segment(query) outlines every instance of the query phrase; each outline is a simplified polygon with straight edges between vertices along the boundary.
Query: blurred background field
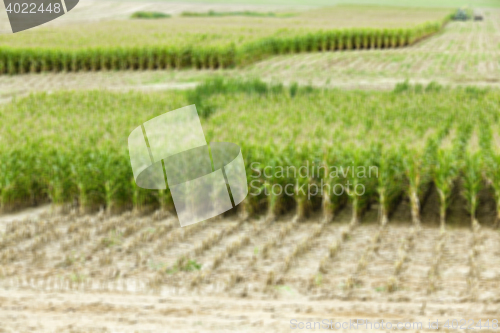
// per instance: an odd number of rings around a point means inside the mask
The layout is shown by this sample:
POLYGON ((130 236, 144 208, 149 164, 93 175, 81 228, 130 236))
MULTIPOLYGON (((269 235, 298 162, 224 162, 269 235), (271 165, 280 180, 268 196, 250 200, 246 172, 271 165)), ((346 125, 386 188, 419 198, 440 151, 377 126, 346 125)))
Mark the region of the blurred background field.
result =
POLYGON ((159 331, 186 332, 259 331, 290 332, 289 320, 360 319, 427 322, 430 317, 444 321, 450 318, 494 319, 500 309, 499 263, 500 181, 499 119, 500 97, 500 2, 493 0, 463 1, 374 1, 195 1, 188 3, 161 1, 82 1, 72 12, 42 27, 10 35, 5 11, 0 12, 0 328, 6 332, 155 332, 159 331), (196 104, 207 141, 230 141, 242 147, 251 194, 260 191, 223 216, 180 229, 169 190, 155 191, 139 189, 133 180, 127 148, 128 133, 148 119, 190 104, 196 104), (326 183, 331 186, 362 185, 365 191, 307 196, 298 189, 326 183), (377 168, 376 178, 349 172, 337 178, 317 171, 317 166, 377 168), (264 167, 274 171, 291 166, 309 170, 307 177, 264 175, 264 167), (471 16, 467 21, 452 20, 459 10, 471 16), (292 196, 277 191, 292 183, 292 196))
MULTIPOLYGON (((444 24, 450 20, 450 10, 371 8, 337 7, 333 9, 311 10, 286 16, 254 16, 259 12, 229 12, 227 16, 198 16, 191 12, 183 12, 180 17, 158 17, 160 12, 146 14, 157 19, 137 19, 134 13, 128 21, 88 22, 70 26, 40 29, 34 32, 25 32, 20 35, 3 35, 0 41, 4 44, 0 57, 0 73, 17 74, 44 72, 67 72, 112 70, 177 69, 185 68, 212 69, 244 66, 277 54, 289 54, 309 52, 398 48, 411 45, 441 30, 444 24), (352 15, 358 15, 354 21, 352 15)), ((148 12, 137 12, 143 16, 148 12)))

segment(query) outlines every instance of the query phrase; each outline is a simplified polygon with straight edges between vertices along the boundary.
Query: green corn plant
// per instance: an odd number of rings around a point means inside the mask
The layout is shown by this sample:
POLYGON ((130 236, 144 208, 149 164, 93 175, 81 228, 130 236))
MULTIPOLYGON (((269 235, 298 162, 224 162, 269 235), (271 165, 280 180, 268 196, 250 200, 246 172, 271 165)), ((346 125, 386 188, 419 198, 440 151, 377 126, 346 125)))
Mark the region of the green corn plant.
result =
POLYGON ((440 226, 444 231, 446 220, 446 212, 449 205, 450 198, 454 185, 454 183, 458 175, 459 167, 456 158, 452 150, 448 150, 440 149, 437 154, 437 162, 434 166, 433 171, 433 180, 439 196, 440 202, 440 226))
POLYGON ((485 177, 488 183, 493 189, 495 198, 496 206, 496 218, 494 226, 496 228, 498 228, 500 224, 500 154, 493 154, 488 157, 488 162, 484 164, 485 166, 485 177))
POLYGON ((330 223, 334 218, 336 213, 341 207, 345 205, 346 199, 346 195, 343 189, 344 185, 341 178, 339 176, 332 172, 332 168, 343 159, 340 150, 332 149, 331 151, 327 151, 324 153, 322 167, 323 167, 321 188, 322 198, 322 207, 323 223, 330 223), (342 192, 338 190, 342 188, 342 192))
POLYGON ((7 63, 7 72, 9 75, 13 75, 16 74, 16 62, 17 54, 13 52, 12 52, 8 54, 7 63))
POLYGON ((275 179, 274 177, 276 168, 280 165, 276 157, 275 149, 270 144, 265 148, 264 153, 265 158, 264 160, 266 164, 265 167, 270 167, 272 172, 269 178, 264 179, 264 184, 266 192, 267 206, 267 212, 266 221, 274 221, 279 213, 281 209, 281 205, 283 200, 282 195, 284 193, 279 193, 279 191, 275 191, 273 188, 274 185, 280 185, 280 180, 282 181, 282 179, 275 179))
POLYGON ((19 60, 18 69, 15 71, 20 74, 24 74, 28 72, 27 67, 28 63, 27 60, 27 51, 21 51, 20 55, 19 56, 19 60))
POLYGON ((380 223, 383 227, 388 223, 390 214, 394 209, 399 198, 403 195, 404 189, 402 183, 404 179, 404 174, 402 160, 400 155, 398 149, 394 147, 390 147, 390 148, 382 152, 379 161, 379 173, 377 190, 378 194, 380 223))
POLYGON ((372 33, 373 33, 371 29, 365 29, 363 32, 363 49, 365 49, 366 50, 370 48, 370 44, 372 40, 372 33))
POLYGON ((93 50, 89 50, 90 66, 90 70, 93 72, 97 71, 101 68, 99 66, 101 61, 100 60, 101 56, 100 58, 99 50, 97 49, 91 49, 93 50))
POLYGON ((379 29, 371 29, 369 32, 369 47, 370 49, 374 49, 378 48, 378 41, 379 31, 380 33, 379 29))
POLYGON ((293 219, 293 222, 300 222, 304 220, 306 216, 307 212, 307 207, 309 203, 308 198, 308 194, 307 190, 308 186, 312 183, 312 179, 305 177, 299 177, 296 179, 296 183, 294 187, 294 197, 296 205, 296 213, 293 219), (305 192, 300 190, 306 188, 305 192))
POLYGON ((345 44, 346 38, 346 34, 345 30, 340 30, 337 35, 337 50, 344 50, 346 47, 346 42, 345 44))
POLYGON ((474 228, 478 223, 476 219, 476 212, 478 205, 478 194, 482 186, 482 166, 481 155, 478 153, 467 152, 465 156, 463 170, 462 169, 463 177, 463 187, 462 194, 467 201, 467 209, 471 217, 471 224, 474 228))
POLYGON ((293 186, 293 198, 296 208, 296 212, 292 222, 299 222, 304 220, 306 216, 311 203, 310 202, 309 193, 308 191, 309 185, 313 183, 311 171, 311 166, 308 159, 310 157, 308 153, 307 149, 301 149, 292 145, 286 150, 287 152, 286 156, 280 161, 280 165, 294 168, 293 174, 289 174, 279 183, 284 191, 286 190, 285 186, 293 186), (304 175, 304 170, 306 171, 304 175))
POLYGON ((328 44, 328 50, 333 52, 334 51, 340 49, 338 48, 339 36, 339 32, 335 30, 327 32, 328 44))
POLYGON ((26 174, 18 172, 20 167, 18 158, 23 156, 17 152, 11 152, 7 155, 1 156, 2 160, 0 164, 0 168, 1 172, 0 177, 0 205, 2 210, 5 210, 16 203, 22 200, 26 195, 23 190, 26 185, 26 174))
POLYGON ((480 124, 479 139, 479 146, 483 156, 485 163, 489 163, 493 153, 492 147, 493 135, 490 123, 494 123, 496 121, 493 119, 487 119, 489 118, 487 114, 482 114, 479 119, 480 124))
POLYGON ((399 38, 398 33, 398 31, 393 29, 390 29, 389 31, 390 45, 392 48, 396 48, 398 45, 399 38))
POLYGON ((307 38, 308 42, 308 46, 307 51, 310 52, 320 52, 321 50, 321 44, 320 40, 321 36, 321 32, 319 31, 320 32, 308 33, 307 38))
POLYGON ((455 145, 453 146, 454 152, 454 154, 458 160, 462 160, 465 158, 465 154, 466 148, 473 131, 473 127, 469 122, 459 123, 459 127, 457 131, 458 132, 455 145))
POLYGON ((406 34, 404 30, 402 29, 398 29, 396 30, 397 40, 397 47, 402 47, 406 45, 406 34))
POLYGON ((345 190, 352 204, 352 211, 351 226, 355 226, 359 224, 362 212, 366 209, 373 194, 376 180, 371 177, 367 174, 375 163, 375 157, 373 153, 375 153, 374 147, 370 147, 369 151, 364 151, 358 148, 354 148, 350 157, 352 157, 351 164, 347 163, 344 164, 344 170, 348 174, 346 178, 348 182, 345 190))
POLYGON ((328 39, 328 35, 326 32, 322 31, 319 33, 320 47, 320 51, 322 52, 326 52, 328 49, 329 51, 328 39))
POLYGON ((353 30, 352 33, 354 37, 354 43, 355 49, 360 50, 363 46, 363 38, 364 40, 363 31, 361 30, 353 30))
POLYGON ((384 34, 383 30, 378 29, 375 34, 375 44, 377 49, 382 49, 384 46, 384 34))
POLYGON ((352 50, 353 48, 354 41, 353 40, 354 38, 352 29, 348 29, 344 31, 345 44, 345 48, 348 50, 352 50))
POLYGON ((420 219, 420 206, 421 208, 420 196, 422 189, 422 175, 424 168, 424 160, 423 151, 418 149, 410 149, 403 147, 403 164, 408 182, 408 196, 410 200, 412 221, 414 225, 419 226, 421 222, 420 219))
POLYGON ((406 171, 406 177, 408 181, 408 195, 410 199, 411 207, 412 221, 416 226, 420 226, 420 213, 422 201, 425 199, 431 187, 432 177, 432 167, 436 163, 438 148, 441 141, 445 138, 449 131, 452 119, 448 118, 444 120, 444 125, 433 135, 428 139, 423 149, 415 148, 409 149, 403 148, 404 153, 403 164, 406 171))
POLYGON ((402 30, 401 35, 402 33, 402 38, 401 40, 403 44, 400 46, 407 46, 411 45, 410 38, 411 30, 409 29, 405 29, 407 30, 402 30))
POLYGON ((408 34, 408 43, 409 45, 413 45, 417 40, 417 33, 416 29, 409 29, 408 34))
POLYGON ((133 177, 130 179, 130 183, 132 187, 132 196, 133 212, 136 214, 141 213, 145 207, 146 199, 146 195, 145 190, 142 189, 136 185, 135 180, 133 177))
POLYGON ((7 51, 4 49, 2 50, 0 50, 0 75, 5 74, 6 70, 5 66, 6 64, 7 51))
POLYGON ((47 186, 46 190, 49 198, 54 205, 60 207, 66 202, 68 201, 67 198, 71 198, 71 188, 69 176, 70 174, 68 158, 62 154, 55 152, 54 157, 46 170, 44 170, 43 179, 47 186))
MULTIPOLYGON (((254 181, 256 176, 252 164, 254 162, 253 158, 256 155, 251 155, 251 157, 247 156, 247 159, 245 160, 246 166, 246 178, 249 185, 249 194, 239 205, 239 215, 241 219, 246 219, 251 216, 255 214, 258 209, 259 203, 261 196, 255 195, 254 190, 255 185, 256 185, 254 181)), ((263 185, 259 184, 259 192, 262 193, 263 189, 263 185)), ((258 171, 262 174, 262 169, 258 171)), ((257 184, 259 181, 257 179, 257 184)))
POLYGON ((105 181, 103 178, 103 171, 105 158, 100 153, 89 151, 84 151, 69 163, 69 167, 71 172, 71 180, 75 184, 71 187, 76 189, 80 212, 83 213, 89 209, 98 205, 102 198, 101 194, 105 192, 102 187, 105 181))
MULTIPOLYGON (((132 177, 131 172, 127 165, 122 162, 126 154, 121 155, 113 149, 110 149, 109 153, 104 156, 102 170, 104 182, 104 202, 106 206, 106 211, 108 214, 112 213, 114 209, 124 205, 130 196, 127 187, 124 186, 123 179, 128 179, 132 177)), ((159 198, 161 208, 167 207, 168 198, 159 198)))
POLYGON ((388 48, 390 47, 390 43, 391 37, 390 30, 388 29, 383 29, 382 32, 383 43, 382 41, 383 47, 381 48, 388 48))
POLYGON ((481 126, 480 125, 481 130, 479 133, 479 142, 484 168, 484 178, 487 184, 493 189, 496 205, 496 218, 494 227, 498 228, 500 221, 500 163, 499 155, 494 152, 492 146, 493 137, 490 123, 496 123, 496 119, 488 119, 488 114, 482 114, 480 118, 481 126))

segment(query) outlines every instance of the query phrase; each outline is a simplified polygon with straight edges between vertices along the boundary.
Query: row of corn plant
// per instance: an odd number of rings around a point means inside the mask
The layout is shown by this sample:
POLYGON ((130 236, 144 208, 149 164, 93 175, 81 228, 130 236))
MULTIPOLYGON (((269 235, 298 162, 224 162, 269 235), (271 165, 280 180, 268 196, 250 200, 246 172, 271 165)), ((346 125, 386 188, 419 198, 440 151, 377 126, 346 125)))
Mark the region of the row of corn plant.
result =
POLYGON ((449 19, 449 16, 441 21, 435 22, 429 22, 410 28, 377 29, 373 28, 366 28, 362 29, 356 28, 314 32, 287 36, 272 36, 251 42, 243 45, 237 49, 237 58, 236 63, 239 65, 244 65, 261 60, 271 55, 300 53, 309 52, 318 52, 352 50, 383 49, 403 47, 412 45, 421 40, 431 35, 440 31, 443 26, 449 19))
POLYGON ((449 18, 450 17, 434 22, 428 22, 409 28, 354 28, 323 31, 312 31, 307 33, 295 32, 284 34, 277 32, 267 36, 263 35, 250 41, 238 41, 237 37, 229 35, 224 42, 205 41, 201 37, 176 43, 159 40, 152 46, 123 46, 119 45, 101 46, 81 45, 74 48, 67 48, 63 45, 51 47, 25 47, 11 46, 7 43, 0 48, 0 74, 18 74, 48 72, 79 72, 117 70, 146 70, 190 68, 207 69, 225 68, 250 64, 273 55, 294 53, 370 49, 383 49, 409 46, 420 40, 440 31, 449 18))
MULTIPOLYGON (((439 197, 441 225, 446 223, 446 213, 456 189, 461 189, 473 219, 477 213, 479 189, 490 186, 498 204, 499 200, 498 152, 493 147, 493 134, 498 125, 496 114, 500 96, 497 91, 479 93, 460 88, 418 92, 344 92, 310 88, 294 90, 255 82, 231 84, 218 82, 223 91, 197 88, 199 94, 204 96, 212 111, 201 118, 208 141, 228 141, 240 145, 245 163, 250 194, 241 206, 246 215, 266 214, 269 223, 286 212, 295 212, 295 221, 301 221, 314 211, 320 211, 325 222, 330 222, 341 208, 350 202, 352 225, 358 224, 370 206, 378 205, 380 224, 386 224, 401 200, 409 200, 414 224, 420 223, 420 213, 426 199, 435 187, 439 197), (479 150, 469 146, 477 135, 479 139, 479 150), (486 116, 490 125, 479 122, 486 116), (227 125, 235 129, 227 132, 227 125)), ((138 188, 134 181, 127 149, 127 136, 138 125, 154 117, 188 104, 196 93, 191 91, 186 93, 170 92, 157 93, 65 92, 50 94, 35 94, 1 106, 0 169, 0 203, 4 209, 50 201, 57 206, 72 205, 82 211, 105 208, 111 212, 123 208, 140 210, 152 206, 173 211, 174 204, 169 190, 153 191, 138 188), (26 120, 22 124, 16 120, 20 117, 26 120)))

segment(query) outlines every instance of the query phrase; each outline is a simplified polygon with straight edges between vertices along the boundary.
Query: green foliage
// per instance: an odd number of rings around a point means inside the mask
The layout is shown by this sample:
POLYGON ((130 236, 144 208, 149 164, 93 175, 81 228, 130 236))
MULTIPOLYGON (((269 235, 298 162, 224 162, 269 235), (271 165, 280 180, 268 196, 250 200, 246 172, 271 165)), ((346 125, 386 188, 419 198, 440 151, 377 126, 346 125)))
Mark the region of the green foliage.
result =
POLYGON ((417 94, 437 92, 441 91, 444 87, 435 82, 431 82, 426 86, 425 87, 420 84, 416 84, 412 85, 409 81, 410 80, 406 80, 404 81, 396 84, 394 90, 393 88, 393 92, 397 94, 408 93, 412 93, 417 94))
POLYGON ((179 271, 188 272, 198 270, 200 270, 202 265, 198 263, 194 260, 184 257, 180 257, 172 267, 167 269, 166 272, 168 274, 173 274, 179 271))
MULTIPOLYGON (((117 41, 111 40, 105 45, 99 39, 109 38, 109 30, 117 27, 111 26, 105 30, 106 24, 93 35, 86 33, 68 44, 67 32, 62 30, 33 39, 28 35, 25 44, 17 44, 10 40, 0 38, 2 45, 0 49, 0 74, 7 74, 11 75, 27 73, 52 72, 75 72, 117 70, 144 70, 189 68, 204 69, 228 68, 248 65, 274 55, 292 53, 348 50, 355 49, 388 48, 402 47, 413 44, 439 31, 448 20, 449 16, 436 22, 426 22, 412 27, 387 29, 351 28, 343 29, 313 30, 277 29, 261 32, 257 35, 243 33, 231 32, 189 33, 183 32, 165 34, 165 29, 151 33, 147 39, 141 36, 123 36, 117 41), (51 41, 43 43, 44 37, 51 41), (180 35, 176 39, 170 35, 180 35)), ((160 18, 167 14, 139 12, 133 15, 134 18, 160 18)), ((129 30, 136 25, 129 22, 129 30)))
POLYGON ((403 163, 400 152, 392 146, 390 146, 382 151, 382 149, 379 150, 380 156, 378 164, 379 164, 379 171, 377 192, 379 196, 378 200, 381 208, 381 219, 387 219, 389 214, 393 211, 399 198, 402 196, 404 189, 403 183, 404 177, 403 163))
POLYGON ((474 219, 477 208, 479 203, 478 200, 478 193, 482 186, 482 159, 480 153, 467 153, 465 157, 463 172, 463 189, 462 193, 468 204, 467 209, 471 215, 471 218, 474 219))
MULTIPOLYGON (((259 79, 255 79, 243 81, 234 79, 226 79, 222 77, 213 77, 196 86, 196 88, 187 92, 186 96, 189 104, 196 104, 198 112, 201 117, 207 118, 216 111, 216 105, 209 97, 216 95, 223 95, 228 96, 240 93, 251 95, 267 96, 272 95, 283 95, 285 88, 282 84, 267 84, 259 79)), ((292 83, 289 89, 291 98, 299 94, 306 94, 312 92, 312 87, 308 86, 299 87, 297 83, 292 83)))
POLYGON ((151 12, 140 11, 133 13, 131 16, 131 18, 136 19, 156 19, 169 18, 172 16, 170 15, 165 13, 159 12, 151 12))
POLYGON ((192 12, 186 11, 181 13, 181 16, 188 17, 216 17, 237 16, 261 17, 291 17, 295 15, 292 13, 282 13, 266 12, 242 11, 218 12, 211 10, 207 12, 192 12))
MULTIPOLYGON (((499 188, 498 153, 491 144, 498 128, 500 93, 492 90, 473 95, 465 89, 425 89, 420 93, 367 92, 317 89, 294 84, 289 87, 254 80, 244 81, 215 78, 196 88, 182 93, 171 91, 152 93, 115 93, 102 91, 45 93, 31 95, 0 106, 0 204, 5 208, 33 204, 47 199, 57 205, 78 203, 81 209, 113 209, 152 206, 173 207, 172 197, 166 192, 139 189, 134 182, 127 147, 128 134, 137 126, 168 111, 194 103, 202 115, 202 124, 208 142, 234 142, 240 146, 246 166, 250 194, 247 199, 250 213, 258 214, 267 208, 276 215, 299 206, 303 211, 322 205, 321 196, 272 194, 272 186, 294 184, 288 191, 296 192, 295 186, 345 186, 347 181, 364 189, 363 195, 347 192, 325 199, 324 206, 334 212, 348 199, 355 204, 358 215, 376 201, 384 208, 383 215, 390 215, 401 196, 412 195, 417 210, 416 196, 421 199, 433 181, 448 199, 453 183, 465 184, 464 194, 473 213, 477 207, 477 192, 484 176, 494 188, 499 188), (358 173, 342 173, 341 168, 354 167, 376 167, 378 172, 370 178, 358 173), (308 176, 301 177, 285 171, 290 166, 308 171, 308 176), (475 151, 468 146, 475 142, 480 150, 475 151), (320 165, 329 166, 328 170, 317 171, 320 165), (471 140, 475 129, 480 140, 471 140), (283 176, 275 174, 285 167, 283 176)), ((116 243, 111 236, 110 246, 116 243)))
POLYGON ((441 223, 444 227, 447 207, 448 209, 451 194, 453 189, 454 183, 458 175, 459 169, 459 165, 453 153, 453 150, 446 150, 440 149, 437 153, 437 160, 433 170, 433 180, 437 190, 440 201, 440 211, 441 223))
POLYGON ((109 237, 102 238, 101 241, 104 247, 112 247, 118 245, 120 245, 122 242, 122 234, 115 231, 111 231, 108 236, 109 237))

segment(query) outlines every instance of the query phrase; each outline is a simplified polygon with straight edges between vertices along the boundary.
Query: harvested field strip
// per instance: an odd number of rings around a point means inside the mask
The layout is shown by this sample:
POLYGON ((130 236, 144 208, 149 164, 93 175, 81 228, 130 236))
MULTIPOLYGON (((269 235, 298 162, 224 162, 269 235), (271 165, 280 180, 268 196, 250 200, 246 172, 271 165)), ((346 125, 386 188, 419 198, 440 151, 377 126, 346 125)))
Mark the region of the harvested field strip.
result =
POLYGON ((38 332, 52 332, 55 326, 61 333, 69 333, 76 330, 83 331, 92 331, 99 327, 112 327, 121 332, 132 332, 164 327, 169 327, 169 332, 186 332, 185 322, 195 315, 203 324, 203 330, 207 332, 221 332, 237 325, 248 332, 258 330, 278 332, 281 323, 276 323, 276 318, 296 318, 300 320, 310 319, 318 322, 336 312, 335 321, 346 322, 355 317, 359 317, 380 320, 380 313, 384 313, 384 320, 405 322, 411 315, 412 321, 427 322, 430 315, 441 323, 450 318, 482 318, 495 316, 496 305, 488 305, 465 303, 454 304, 447 302, 428 304, 422 314, 422 302, 415 300, 408 302, 384 302, 363 300, 350 302, 301 298, 282 299, 287 295, 282 293, 278 299, 235 298, 199 295, 194 302, 192 296, 177 295, 169 297, 158 297, 158 295, 132 295, 124 293, 107 293, 103 295, 77 292, 42 294, 29 290, 15 291, 2 289, 0 293, 5 309, 1 312, 1 317, 7 330, 19 330, 20 322, 11 318, 25 316, 22 323, 23 327, 35 327, 38 332), (71 329, 65 319, 69 313, 73 314, 71 329), (234 313, 245 313, 244 319, 234 313))
POLYGON ((495 297, 499 297, 500 295, 497 290, 497 277, 499 273, 499 264, 500 256, 498 250, 495 255, 491 257, 484 251, 488 251, 488 249, 498 247, 499 241, 499 233, 493 233, 483 230, 481 235, 482 239, 479 240, 478 249, 479 252, 476 258, 476 264, 479 271, 480 272, 477 283, 479 293, 490 291, 495 297))
POLYGON ((398 260, 399 255, 397 250, 399 243, 399 238, 408 231, 404 230, 387 225, 383 229, 379 229, 380 235, 378 238, 375 234, 370 240, 371 250, 371 259, 368 263, 363 273, 355 278, 357 283, 353 291, 352 296, 357 299, 361 299, 365 297, 371 298, 380 293, 388 292, 388 283, 394 271, 394 265, 398 260))
POLYGON ((382 240, 388 232, 388 228, 386 224, 382 224, 379 229, 375 232, 371 238, 365 245, 362 252, 361 257, 358 258, 355 270, 346 278, 344 285, 347 293, 347 297, 351 298, 354 294, 358 295, 359 293, 358 289, 363 287, 365 283, 362 278, 369 273, 369 268, 373 263, 376 255, 379 255, 379 251, 381 246, 382 240))
MULTIPOLYGON (((75 232, 62 234, 60 238, 53 241, 53 245, 44 249, 46 257, 32 265, 32 255, 24 255, 2 265, 0 288, 26 289, 44 291, 102 292, 157 293, 164 295, 198 292, 216 295, 229 292, 232 296, 250 295, 266 297, 286 297, 294 295, 310 295, 331 299, 337 298, 374 300, 405 299, 405 302, 444 299, 451 301, 466 300, 480 301, 496 295, 490 292, 494 286, 495 267, 483 267, 489 258, 496 256, 494 249, 498 235, 484 236, 490 230, 484 227, 482 232, 450 227, 444 234, 437 228, 424 227, 418 235, 408 222, 404 225, 390 224, 384 227, 370 224, 360 226, 347 234, 342 230, 349 225, 342 223, 319 224, 308 221, 294 224, 278 222, 272 225, 272 236, 277 237, 284 227, 295 226, 266 260, 253 247, 257 244, 265 244, 265 234, 255 232, 251 222, 214 221, 208 221, 210 227, 189 242, 189 248, 182 245, 183 240, 177 239, 166 256, 149 256, 156 243, 143 248, 145 262, 136 263, 136 256, 112 247, 112 262, 103 266, 99 259, 77 261, 67 266, 59 266, 60 260, 74 252, 83 258, 90 256, 94 246, 79 246, 74 249, 60 249, 75 232), (345 240, 330 259, 330 270, 318 275, 319 262, 331 251, 333 236, 345 240), (200 253, 196 249, 212 236, 210 230, 216 230, 223 235, 218 242, 200 253), (215 269, 213 263, 222 252, 225 260, 215 269), (474 262, 467 259, 469 255, 463 248, 470 246, 472 241, 475 245, 470 250, 474 262), (283 270, 285 259, 294 255, 288 270, 283 270), (172 267, 162 263, 177 264, 178 271, 171 271, 172 267), (360 262, 364 257, 368 264, 360 269, 360 262), (251 243, 241 241, 246 235, 251 243), (302 243, 315 246, 309 250, 302 243), (404 262, 398 270, 398 261, 404 262), (409 240, 414 239, 413 249, 409 240)), ((95 220, 93 216, 70 216, 65 217, 69 225, 95 220)), ((169 220, 159 220, 144 215, 144 220, 153 227, 168 225, 169 220)), ((87 226, 94 235, 103 222, 109 224, 104 216, 104 221, 87 226)))
POLYGON ((256 258, 258 259, 256 266, 260 270, 265 272, 265 274, 259 274, 259 279, 262 287, 282 284, 279 280, 290 267, 292 263, 290 257, 288 265, 285 265, 286 258, 290 256, 301 241, 304 241, 303 231, 312 229, 310 225, 306 226, 306 225, 294 223, 289 226, 279 223, 280 227, 280 231, 276 238, 269 240, 267 244, 270 249, 268 250, 262 249, 262 254, 256 258))
POLYGON ((482 22, 451 22, 445 26, 442 32, 409 48, 389 50, 373 50, 369 52, 355 51, 348 53, 332 53, 286 56, 280 56, 254 64, 245 69, 246 75, 255 75, 265 72, 265 77, 270 80, 276 80, 285 78, 307 82, 312 78, 314 83, 324 85, 331 77, 331 72, 335 73, 339 80, 368 80, 383 77, 398 78, 402 80, 409 78, 427 78, 439 81, 451 81, 459 83, 464 83, 474 81, 497 82, 500 74, 500 31, 499 26, 496 22, 500 22, 500 10, 489 9, 490 15, 482 22), (300 66, 307 57, 309 62, 308 66, 300 66), (489 26, 493 21, 495 25, 489 26))
POLYGON ((293 230, 294 226, 291 222, 284 225, 267 220, 263 222, 254 223, 249 232, 251 233, 250 242, 245 248, 241 248, 241 252, 224 261, 220 269, 213 273, 215 279, 223 280, 226 279, 226 290, 235 293, 246 293, 247 289, 246 285, 252 277, 258 277, 259 267, 263 260, 269 258, 273 247, 276 246, 293 230))
MULTIPOLYGON (((223 228, 218 235, 212 235, 196 245, 192 258, 204 263, 198 272, 180 274, 173 277, 182 280, 188 279, 187 287, 191 289, 195 288, 198 290, 203 289, 208 285, 213 291, 219 291, 228 289, 228 281, 218 279, 217 275, 214 274, 227 257, 229 257, 240 247, 248 245, 250 239, 245 235, 248 230, 244 227, 248 227, 243 220, 239 220, 235 223, 229 224, 225 223, 223 228)), ((188 257, 184 255, 180 255, 180 260, 188 257)))

